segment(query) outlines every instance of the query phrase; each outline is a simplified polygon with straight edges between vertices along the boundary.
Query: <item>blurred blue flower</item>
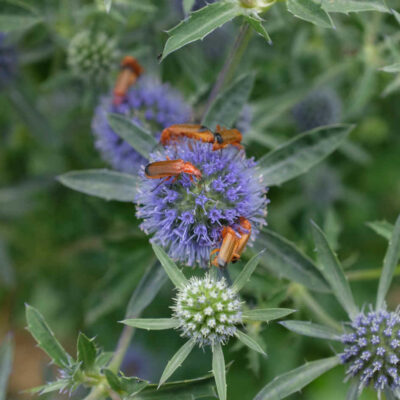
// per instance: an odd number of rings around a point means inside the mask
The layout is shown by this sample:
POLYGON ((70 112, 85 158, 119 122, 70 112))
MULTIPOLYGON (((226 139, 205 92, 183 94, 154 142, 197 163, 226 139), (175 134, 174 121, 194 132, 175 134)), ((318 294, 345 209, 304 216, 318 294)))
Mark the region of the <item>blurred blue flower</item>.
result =
POLYGON ((340 122, 341 117, 342 105, 340 98, 335 91, 329 88, 325 88, 311 93, 292 109, 292 114, 299 131, 307 131, 315 128, 340 122))
POLYGON ((124 115, 143 126, 152 133, 157 139, 163 129, 173 124, 190 122, 192 111, 179 92, 153 78, 144 77, 138 80, 137 84, 130 89, 124 101, 118 105, 113 105, 113 95, 111 94, 102 98, 99 105, 96 109, 92 124, 92 128, 96 139, 95 146, 100 152, 104 160, 118 170, 129 173, 137 173, 140 165, 144 164, 146 160, 112 130, 107 119, 108 113, 115 113, 124 115))
POLYGON ((7 34, 0 32, 0 87, 5 86, 15 77, 17 66, 17 54, 16 50, 12 45, 7 42, 7 34))
POLYGON ((208 264, 211 250, 219 247, 222 241, 221 232, 224 226, 232 226, 234 230, 240 216, 248 219, 252 225, 252 241, 265 223, 267 201, 265 185, 253 159, 247 159, 244 151, 239 151, 231 145, 219 151, 212 151, 212 144, 187 139, 180 142, 178 146, 172 145, 151 154, 150 161, 181 159, 192 164, 202 172, 202 179, 192 182, 187 174, 182 174, 174 183, 172 178, 160 183, 159 179, 146 179, 143 167, 140 173, 141 180, 136 198, 137 206, 137 216, 144 220, 140 226, 146 233, 154 235, 151 241, 164 247, 171 258, 191 266, 198 265, 204 267, 208 264))
POLYGON ((376 390, 381 391, 387 388, 394 390, 400 388, 399 366, 400 358, 400 315, 398 311, 394 312, 388 312, 385 310, 371 311, 366 314, 361 313, 354 319, 350 325, 351 331, 341 336, 342 341, 346 346, 343 353, 340 356, 342 363, 349 365, 346 371, 348 378, 358 377, 360 390, 372 383, 376 390))

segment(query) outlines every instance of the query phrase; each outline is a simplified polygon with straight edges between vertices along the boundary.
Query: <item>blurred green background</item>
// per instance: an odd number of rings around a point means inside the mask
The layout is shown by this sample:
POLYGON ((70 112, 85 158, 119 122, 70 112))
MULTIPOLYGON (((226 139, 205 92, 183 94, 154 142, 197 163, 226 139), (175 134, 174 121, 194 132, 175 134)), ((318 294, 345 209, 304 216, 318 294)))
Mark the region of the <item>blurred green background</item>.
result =
MULTIPOLYGON (((152 259, 148 238, 138 229, 134 204, 107 202, 69 190, 56 181, 57 175, 72 170, 107 167, 94 148, 91 120, 100 95, 109 91, 118 72, 118 65, 99 82, 73 74, 66 61, 68 43, 77 32, 86 29, 99 29, 116 41, 121 55, 132 54, 141 61, 148 75, 155 75, 179 90, 198 115, 240 26, 237 21, 228 24, 204 40, 177 51, 159 65, 157 58, 166 40, 165 31, 184 17, 178 0, 155 0, 143 3, 115 0, 111 13, 105 13, 103 2, 68 0, 37 0, 33 3, 6 0, 0 6, 2 15, 24 15, 30 10, 43 18, 41 22, 13 30, 6 36, 7 50, 15 52, 12 75, 0 88, 0 339, 11 330, 17 343, 9 398, 14 400, 32 397, 21 392, 54 377, 55 370, 47 365, 48 361, 25 330, 24 303, 29 303, 40 310, 67 349, 74 352, 78 331, 97 337, 98 343, 109 352, 114 348, 121 331, 121 320, 130 295, 152 259)), ((314 219, 326 229, 348 271, 380 268, 387 243, 366 225, 367 221, 385 220, 393 222, 400 210, 400 92, 393 83, 397 76, 380 71, 381 67, 400 61, 400 26, 392 14, 367 13, 335 16, 336 30, 325 30, 292 17, 280 3, 265 15, 267 28, 273 40, 272 46, 254 35, 236 74, 256 72, 256 83, 251 96, 252 124, 244 139, 248 152, 257 158, 299 132, 293 107, 322 92, 335 93, 341 105, 337 120, 357 124, 349 140, 334 155, 305 175, 269 192, 269 227, 294 242, 312 256, 309 220, 314 219)), ((327 344, 295 335, 272 323, 260 331, 269 356, 263 359, 235 346, 228 347, 226 358, 234 361, 228 375, 229 399, 250 399, 275 376, 308 361, 333 354, 327 344)), ((136 332, 126 363, 132 374, 153 380, 158 379, 165 364, 180 346, 181 339, 174 333, 136 332)), ((300 307, 295 319, 316 319, 293 293, 293 286, 261 268, 245 294, 246 300, 270 306, 300 307)), ((312 384, 292 399, 344 399, 347 387, 343 382, 344 368, 338 367, 312 384)), ((173 377, 195 377, 208 372, 211 354, 198 350, 173 377)), ((358 303, 362 306, 375 297, 377 277, 370 279, 353 279, 352 284, 358 303)), ((172 287, 168 282, 143 316, 168 316, 172 287)), ((345 317, 337 303, 329 296, 318 295, 317 300, 332 316, 345 317)), ((400 302, 400 281, 395 280, 389 297, 390 307, 395 308, 400 302)), ((316 103, 312 111, 318 120, 324 112, 316 103)), ((362 399, 375 399, 377 394, 366 391, 362 399)))

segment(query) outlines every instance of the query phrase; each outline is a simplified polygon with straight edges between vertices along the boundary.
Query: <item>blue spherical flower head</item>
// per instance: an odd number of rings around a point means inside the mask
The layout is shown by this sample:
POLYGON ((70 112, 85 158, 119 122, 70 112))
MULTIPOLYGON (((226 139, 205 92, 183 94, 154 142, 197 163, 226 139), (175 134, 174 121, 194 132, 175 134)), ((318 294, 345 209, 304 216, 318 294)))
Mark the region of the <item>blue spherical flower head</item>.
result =
POLYGON ((5 33, 0 32, 0 87, 5 86, 14 78, 16 72, 17 60, 17 54, 15 48, 7 42, 7 37, 5 33))
POLYGON ((387 388, 393 390, 400 389, 400 378, 399 374, 400 358, 400 315, 398 310, 395 312, 388 312, 385 310, 379 310, 360 314, 354 319, 350 325, 351 332, 347 333, 342 336, 342 341, 346 346, 343 353, 340 356, 343 364, 347 364, 348 366, 346 373, 349 378, 357 378, 359 381, 359 390, 371 384, 379 392, 387 388))
POLYGON ((143 126, 157 138, 163 129, 173 124, 188 122, 191 118, 191 107, 187 105, 179 92, 153 78, 140 78, 136 84, 130 89, 124 101, 117 105, 113 104, 113 94, 103 98, 96 110, 92 125, 93 132, 96 138, 95 146, 100 152, 104 160, 118 170, 129 173, 137 173, 140 166, 146 162, 144 158, 114 132, 108 122, 108 113, 115 113, 123 115, 143 126))
POLYGON ((237 231, 237 224, 240 217, 248 219, 252 226, 252 241, 265 223, 267 201, 265 187, 262 181, 262 177, 253 159, 247 159, 244 151, 231 146, 213 152, 212 144, 184 138, 176 145, 172 145, 151 154, 150 162, 181 159, 192 164, 202 172, 201 179, 190 179, 190 175, 182 174, 175 180, 171 178, 165 181, 146 178, 143 168, 140 174, 141 180, 136 198, 137 206, 137 216, 143 220, 141 227, 147 234, 153 234, 152 242, 164 247, 172 259, 191 266, 198 265, 204 267, 208 265, 211 251, 220 247, 222 241, 221 232, 225 226, 230 226, 237 231))

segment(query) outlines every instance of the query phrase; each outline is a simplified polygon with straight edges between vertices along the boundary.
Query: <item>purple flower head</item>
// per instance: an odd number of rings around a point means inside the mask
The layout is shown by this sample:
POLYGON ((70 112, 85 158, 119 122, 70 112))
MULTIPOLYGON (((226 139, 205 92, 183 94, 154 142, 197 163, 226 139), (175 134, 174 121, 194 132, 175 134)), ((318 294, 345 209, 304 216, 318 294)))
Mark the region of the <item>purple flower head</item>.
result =
POLYGON ((307 131, 321 126, 328 125, 340 122, 342 110, 342 104, 340 99, 336 92, 329 88, 328 88, 310 93, 307 97, 295 106, 292 110, 292 114, 299 131, 307 131))
POLYGON ((173 259, 191 266, 198 265, 204 267, 208 265, 211 251, 220 247, 222 241, 221 232, 224 226, 233 226, 234 230, 240 216, 248 219, 252 226, 252 241, 265 223, 267 201, 265 187, 262 182, 261 176, 252 159, 247 159, 245 153, 232 146, 216 151, 212 151, 212 144, 183 138, 179 145, 172 145, 151 154, 150 162, 156 161, 181 159, 192 164, 202 172, 202 178, 191 181, 190 176, 186 174, 180 175, 177 180, 169 179, 160 183, 160 179, 150 179, 145 176, 143 167, 140 173, 141 179, 137 196, 137 216, 143 220, 141 227, 146 233, 153 235, 152 242, 163 246, 173 259), (179 195, 173 202, 164 201, 171 189, 179 195), (171 221, 169 214, 172 209, 176 214, 175 220, 171 221))
POLYGON ((5 33, 0 32, 0 87, 6 86, 9 82, 11 80, 15 77, 17 66, 17 54, 15 48, 7 42, 7 37, 5 33))
POLYGON ((108 122, 108 113, 122 114, 143 126, 157 138, 163 129, 173 124, 188 122, 191 118, 191 108, 184 101, 181 95, 167 84, 163 84, 153 78, 141 78, 129 91, 124 101, 118 105, 114 105, 112 94, 103 98, 96 110, 92 123, 92 127, 96 140, 95 145, 101 154, 104 160, 118 170, 129 173, 138 173, 139 167, 147 161, 112 130, 108 122))
POLYGON ((400 363, 400 343, 397 338, 400 331, 400 315, 398 311, 394 312, 388 312, 385 310, 371 311, 366 314, 362 313, 357 316, 350 325, 351 333, 347 333, 342 336, 342 342, 346 345, 344 351, 340 356, 343 364, 349 364, 346 373, 349 378, 358 378, 360 383, 360 390, 371 383, 377 391, 381 391, 386 388, 394 390, 400 388, 400 381, 398 377, 400 363))

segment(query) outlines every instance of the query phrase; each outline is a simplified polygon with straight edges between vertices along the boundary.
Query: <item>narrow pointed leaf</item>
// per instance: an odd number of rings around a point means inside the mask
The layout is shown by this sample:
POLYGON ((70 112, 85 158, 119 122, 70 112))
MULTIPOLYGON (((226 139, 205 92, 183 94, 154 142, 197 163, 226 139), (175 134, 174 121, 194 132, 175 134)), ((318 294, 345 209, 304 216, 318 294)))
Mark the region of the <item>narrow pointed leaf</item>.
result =
POLYGON ((322 0, 322 7, 325 11, 329 12, 344 13, 355 12, 372 11, 389 12, 389 10, 386 6, 382 0, 322 0))
POLYGON ((104 2, 107 13, 109 13, 111 9, 112 5, 112 0, 104 0, 104 2))
POLYGON ((163 383, 167 381, 172 374, 179 368, 188 356, 192 350, 195 344, 195 340, 191 339, 185 343, 176 353, 167 364, 166 368, 164 370, 160 379, 159 388, 163 383))
POLYGON ((288 11, 294 15, 299 18, 324 28, 333 28, 333 23, 330 17, 320 4, 312 0, 288 0, 287 5, 288 11))
POLYGON ((104 371, 107 381, 110 386, 112 390, 116 391, 117 393, 122 390, 122 385, 118 377, 115 373, 108 369, 104 369, 104 371))
POLYGON ((89 195, 99 197, 106 200, 114 200, 124 202, 133 202, 136 193, 137 181, 137 177, 132 175, 127 174, 104 169, 91 169, 93 170, 72 171, 59 176, 58 181, 69 188, 89 195))
POLYGON ((70 357, 55 337, 54 334, 48 326, 43 316, 34 308, 26 304, 26 317, 28 325, 28 329, 38 344, 41 349, 45 351, 54 362, 57 365, 61 367, 65 367, 69 365, 70 357))
POLYGON ((243 332, 239 330, 237 330, 235 334, 236 336, 240 341, 251 349, 265 356, 267 356, 265 352, 262 348, 259 343, 258 343, 252 338, 243 332))
POLYGON ((93 341, 81 332, 78 337, 77 350, 77 359, 82 363, 82 367, 84 370, 88 370, 92 368, 95 362, 97 353, 96 347, 93 341))
POLYGON ((268 309, 257 309, 244 311, 242 314, 242 318, 245 320, 256 321, 268 322, 274 320, 285 317, 295 312, 295 310, 282 308, 270 308, 268 309))
POLYGON ((399 215, 395 224, 394 228, 388 247, 384 260, 383 270, 381 275, 378 288, 376 308, 379 309, 383 308, 385 303, 385 298, 388 291, 393 278, 394 271, 397 265, 399 259, 400 253, 400 215, 399 215))
POLYGON ((165 252, 162 248, 157 245, 153 244, 152 246, 155 253, 157 257, 164 269, 170 279, 174 285, 178 288, 183 288, 187 284, 187 280, 182 272, 165 252))
POLYGON ((393 225, 389 223, 386 221, 376 221, 372 222, 369 222, 366 224, 378 234, 388 240, 390 240, 391 237, 393 233, 393 229, 394 229, 393 225))
POLYGON ((359 311, 354 301, 350 287, 338 259, 333 251, 330 247, 325 235, 319 227, 312 221, 312 232, 317 251, 319 262, 318 266, 321 272, 330 285, 333 291, 333 293, 339 302, 347 312, 351 318, 357 315, 359 311))
POLYGON ((252 257, 241 271, 235 280, 231 288, 237 292, 241 290, 250 279, 250 278, 253 273, 259 262, 260 256, 262 255, 263 251, 261 251, 256 255, 252 257))
POLYGON ((179 321, 174 318, 168 318, 148 319, 146 318, 142 319, 136 318, 131 319, 127 319, 120 322, 124 324, 133 327, 141 329, 152 330, 162 330, 178 328, 179 326, 179 321))
POLYGON ((131 297, 126 310, 125 318, 137 318, 142 312, 153 300, 167 280, 167 276, 164 270, 161 266, 159 262, 156 262, 152 265, 151 265, 142 278, 134 291, 131 297))
MULTIPOLYGON (((359 397, 359 382, 356 381, 351 383, 347 393, 346 396, 346 400, 357 400, 359 397)), ((387 400, 389 400, 388 398, 387 400)))
POLYGON ((114 114, 110 113, 108 116, 108 120, 110 125, 115 132, 116 133, 146 159, 149 159, 149 154, 154 150, 158 143, 155 139, 151 134, 151 133, 134 121, 125 117, 125 116, 118 114, 114 114))
POLYGON ((254 244, 255 249, 259 251, 265 249, 265 255, 260 261, 262 266, 273 272, 276 275, 299 283, 312 290, 323 292, 329 292, 330 288, 322 275, 312 260, 295 247, 295 245, 274 232, 264 228, 259 234, 254 244))
POLYGON ((219 400, 226 400, 227 398, 226 372, 225 371, 225 362, 222 347, 220 343, 215 343, 212 347, 212 367, 217 389, 219 400))
POLYGON ((390 73, 399 73, 400 71, 400 63, 397 63, 381 68, 382 71, 390 73))
POLYGON ((3 342, 0 347, 0 400, 6 400, 7 390, 9 377, 11 373, 12 368, 13 356, 13 343, 11 337, 7 336, 3 342))
POLYGON ((306 132, 283 144, 271 152, 262 157, 258 162, 258 165, 264 178, 264 183, 268 186, 272 186, 279 185, 300 175, 306 172, 311 168, 337 149, 353 128, 354 127, 350 125, 339 124, 330 126, 322 127, 306 132))
POLYGON ((203 119, 202 124, 207 127, 213 130, 218 124, 224 127, 230 128, 233 127, 249 97, 254 83, 254 74, 246 74, 241 77, 229 87, 218 95, 216 99, 203 119))
POLYGON ((170 54, 188 44, 202 39, 217 28, 241 14, 241 7, 233 2, 215 2, 217 3, 210 4, 197 11, 190 14, 190 16, 168 32, 169 38, 166 43, 163 51, 162 60, 166 58, 170 54))
POLYGON ((283 321, 279 323, 289 330, 302 335, 330 340, 340 341, 340 332, 326 326, 305 321, 290 320, 288 321, 283 321))
POLYGON ((340 364, 340 358, 337 356, 332 357, 308 363, 287 373, 279 376, 268 384, 255 396, 253 400, 280 400, 300 390, 326 372, 340 364))
POLYGON ((272 41, 270 36, 267 31, 262 22, 264 22, 262 20, 253 16, 246 16, 245 18, 250 25, 255 31, 255 32, 261 36, 266 40, 269 45, 272 45, 272 41))

